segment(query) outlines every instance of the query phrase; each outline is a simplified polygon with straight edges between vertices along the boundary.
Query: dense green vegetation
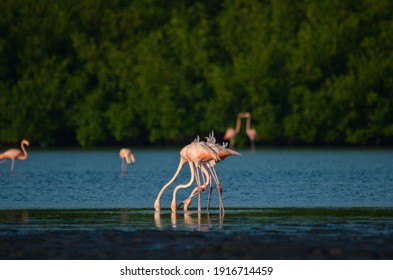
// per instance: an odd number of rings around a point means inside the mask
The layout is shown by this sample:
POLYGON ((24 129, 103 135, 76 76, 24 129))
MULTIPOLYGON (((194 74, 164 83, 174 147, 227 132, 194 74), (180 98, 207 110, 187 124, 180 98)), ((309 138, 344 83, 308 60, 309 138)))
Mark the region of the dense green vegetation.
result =
POLYGON ((393 2, 389 0, 301 0, 295 1, 273 0, 269 1, 245 0, 173 1, 151 0, 0 0, 0 143, 16 143, 22 138, 49 146, 78 144, 82 146, 122 143, 137 145, 157 145, 180 144, 193 138, 196 134, 205 135, 213 128, 219 140, 227 127, 235 125, 236 114, 240 111, 250 111, 261 143, 308 144, 391 144, 393 139, 393 2))

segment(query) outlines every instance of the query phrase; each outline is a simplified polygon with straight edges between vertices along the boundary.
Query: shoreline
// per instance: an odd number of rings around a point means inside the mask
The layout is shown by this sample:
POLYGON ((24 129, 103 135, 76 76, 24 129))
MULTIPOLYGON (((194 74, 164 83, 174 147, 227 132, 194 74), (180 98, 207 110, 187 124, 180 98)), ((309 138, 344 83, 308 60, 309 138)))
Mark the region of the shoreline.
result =
POLYGON ((393 259, 393 236, 368 236, 345 234, 329 235, 316 233, 304 235, 262 234, 256 231, 244 232, 215 232, 142 230, 131 231, 111 230, 105 230, 63 230, 16 233, 10 232, 0 235, 0 259, 5 260, 118 260, 126 259, 133 260, 172 260, 183 259, 190 260, 207 259, 228 260, 232 259, 251 260, 265 259, 278 260, 372 260, 393 259))

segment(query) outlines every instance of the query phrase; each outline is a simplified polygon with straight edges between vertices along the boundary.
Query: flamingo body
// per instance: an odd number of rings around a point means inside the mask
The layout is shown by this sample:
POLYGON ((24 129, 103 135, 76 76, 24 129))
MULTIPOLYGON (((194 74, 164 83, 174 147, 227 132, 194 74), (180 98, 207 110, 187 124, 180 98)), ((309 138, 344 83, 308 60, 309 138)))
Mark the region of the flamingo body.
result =
POLYGON ((133 153, 132 153, 130 149, 126 148, 122 148, 119 153, 119 155, 122 161, 122 173, 124 174, 126 173, 127 165, 128 164, 134 164, 135 162, 135 157, 133 153))
POLYGON ((243 113, 240 113, 237 115, 236 126, 235 128, 229 128, 227 129, 225 134, 223 138, 225 140, 229 140, 230 142, 230 147, 233 148, 234 144, 234 139, 238 134, 240 132, 241 126, 241 120, 243 117, 243 113))
MULTIPOLYGON (((210 198, 212 190, 211 185, 211 177, 213 176, 219 194, 220 206, 220 211, 224 211, 222 196, 222 189, 220 181, 219 181, 217 173, 214 167, 217 162, 221 162, 227 157, 231 155, 240 155, 239 153, 233 150, 226 147, 227 143, 222 145, 216 144, 216 140, 214 136, 214 131, 207 137, 206 145, 210 147, 218 157, 216 157, 207 162, 206 164, 210 171, 210 174, 206 174, 207 180, 206 184, 202 187, 202 191, 206 190, 207 185, 210 184, 210 190, 208 200, 208 209, 210 204, 210 198)), ((192 199, 195 195, 198 190, 199 189, 195 188, 187 199, 183 201, 184 207, 185 212, 191 203, 192 199)))
POLYGON ((14 165, 15 159, 22 160, 26 160, 28 156, 28 154, 25 148, 25 146, 29 146, 29 142, 25 139, 24 138, 21 142, 21 147, 22 151, 18 149, 12 148, 14 149, 10 149, 1 154, 0 155, 0 159, 9 159, 12 161, 11 166, 11 173, 13 173, 14 169, 14 165))

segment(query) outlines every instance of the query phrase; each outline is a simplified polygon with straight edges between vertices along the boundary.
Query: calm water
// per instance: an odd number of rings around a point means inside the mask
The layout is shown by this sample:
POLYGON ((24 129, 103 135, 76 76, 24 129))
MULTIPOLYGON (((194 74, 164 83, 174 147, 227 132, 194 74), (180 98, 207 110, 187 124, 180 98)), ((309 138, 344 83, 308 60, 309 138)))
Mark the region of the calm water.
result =
MULTIPOLYGON (((303 232, 327 229, 331 232, 351 228, 359 232, 393 234, 393 150, 260 150, 256 152, 240 151, 243 156, 228 158, 216 166, 224 191, 225 216, 221 217, 215 208, 209 216, 204 212, 200 217, 194 213, 184 216, 181 210, 177 215, 172 215, 169 210, 172 188, 163 196, 161 204, 163 209, 160 216, 154 213, 153 204, 159 190, 173 176, 179 161, 179 150, 145 150, 135 151, 136 164, 128 166, 128 175, 121 175, 121 164, 117 150, 73 151, 51 151, 31 150, 27 161, 16 161, 14 174, 9 174, 10 162, 0 165, 0 229, 17 230, 22 229, 47 228, 86 229, 93 228, 146 229, 155 228, 162 229, 171 228, 208 230, 229 228, 262 229, 266 231, 303 232)), ((175 185, 189 181, 189 169, 186 165, 175 185)), ((188 197, 191 188, 177 192, 179 200, 188 197)), ((213 208, 218 206, 217 194, 214 190, 211 204, 213 208)), ((202 202, 206 206, 207 193, 203 193, 202 202)))
MULTIPOLYGON (((224 203, 226 207, 255 207, 260 208, 283 207, 393 207, 393 151, 389 150, 368 151, 308 150, 264 150, 254 153, 242 151, 243 157, 230 157, 216 166, 224 191, 224 203)), ((136 164, 128 166, 128 175, 122 176, 120 171, 121 167, 117 149, 103 151, 31 151, 27 161, 16 161, 14 175, 9 174, 9 162, 0 165, 0 209, 69 209, 92 208, 97 209, 120 208, 152 208, 156 196, 161 187, 171 178, 177 168, 179 157, 177 150, 161 151, 135 151, 136 164)), ((189 181, 189 169, 186 165, 175 185, 189 181)), ((171 190, 163 196, 162 205, 163 209, 170 207, 171 190)), ((179 191, 179 199, 186 198, 192 188, 179 191)), ((212 206, 218 206, 217 195, 213 192, 212 206)))

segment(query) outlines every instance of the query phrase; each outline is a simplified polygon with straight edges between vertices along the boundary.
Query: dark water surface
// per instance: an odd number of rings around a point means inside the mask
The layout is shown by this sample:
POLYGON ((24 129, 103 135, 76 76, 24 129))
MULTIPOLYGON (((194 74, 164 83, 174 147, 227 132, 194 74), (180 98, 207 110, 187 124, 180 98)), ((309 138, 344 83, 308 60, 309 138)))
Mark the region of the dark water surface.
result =
MULTIPOLYGON (((195 210, 196 200, 187 214, 180 210, 175 214, 169 210, 173 187, 189 180, 189 170, 186 165, 172 187, 164 195, 161 202, 162 212, 154 212, 153 205, 158 191, 173 176, 179 161, 178 150, 147 150, 135 151, 136 164, 128 167, 127 175, 121 175, 121 165, 117 150, 30 151, 28 160, 15 162, 15 174, 9 174, 9 163, 0 165, 0 246, 2 250, 1 258, 41 258, 45 259, 60 258, 208 258, 243 258, 247 259, 264 258, 340 258, 393 258, 393 150, 299 150, 260 150, 254 153, 241 151, 242 157, 230 157, 216 166, 224 191, 225 215, 219 214, 217 194, 214 189, 210 212, 206 211, 207 192, 202 194, 203 211, 199 216, 195 210), (103 244, 97 252, 95 244, 103 244), (181 250, 186 243, 188 251, 181 250), (170 256, 164 252, 174 252, 170 256)), ((187 197, 192 188, 178 192, 178 201, 187 197)))
POLYGON ((125 209, 68 209, 4 210, 0 211, 0 259, 181 259, 341 259, 393 259, 393 208, 227 208, 223 216, 215 210, 199 215, 195 212, 174 214, 169 211, 154 212, 150 209, 123 208, 125 209))
POLYGON ((220 214, 217 210, 206 213, 198 214, 192 211, 185 213, 179 212, 175 214, 168 211, 154 212, 150 209, 123 209, 90 209, 68 210, 51 209, 41 210, 0 210, 0 234, 31 232, 66 230, 113 230, 130 231, 147 230, 196 231, 209 232, 222 231, 234 233, 244 231, 250 233, 254 232, 267 234, 290 235, 305 235, 316 232, 320 235, 330 235, 351 234, 361 236, 393 236, 393 208, 271 208, 255 209, 243 208, 227 209, 225 214, 220 214))

